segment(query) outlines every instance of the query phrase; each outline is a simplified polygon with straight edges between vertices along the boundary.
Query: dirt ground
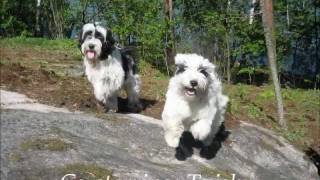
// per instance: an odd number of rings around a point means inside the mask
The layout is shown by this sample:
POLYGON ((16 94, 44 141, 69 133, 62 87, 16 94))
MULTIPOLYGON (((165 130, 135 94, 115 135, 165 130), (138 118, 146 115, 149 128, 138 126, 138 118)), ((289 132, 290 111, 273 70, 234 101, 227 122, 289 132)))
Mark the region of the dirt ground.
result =
MULTIPOLYGON (((1 49, 0 52, 4 61, 0 64, 1 70, 1 88, 22 93, 41 102, 59 107, 65 107, 71 110, 77 110, 89 112, 96 112, 96 102, 92 92, 93 91, 91 86, 84 75, 78 77, 74 77, 66 75, 60 75, 56 72, 60 72, 64 68, 71 68, 77 65, 81 66, 82 62, 68 58, 68 54, 59 54, 57 55, 50 52, 35 53, 30 49, 25 49, 17 51, 7 48, 9 49, 1 49), (45 59, 45 65, 41 64, 43 59, 45 59)), ((143 85, 142 88, 141 100, 145 109, 140 113, 154 117, 159 119, 163 105, 163 100, 159 97, 154 97, 151 86, 160 81, 158 81, 142 76, 143 85)), ((125 96, 123 94, 119 99, 119 108, 120 112, 126 112, 125 96)), ((164 80, 160 82, 164 86, 168 83, 164 80)))

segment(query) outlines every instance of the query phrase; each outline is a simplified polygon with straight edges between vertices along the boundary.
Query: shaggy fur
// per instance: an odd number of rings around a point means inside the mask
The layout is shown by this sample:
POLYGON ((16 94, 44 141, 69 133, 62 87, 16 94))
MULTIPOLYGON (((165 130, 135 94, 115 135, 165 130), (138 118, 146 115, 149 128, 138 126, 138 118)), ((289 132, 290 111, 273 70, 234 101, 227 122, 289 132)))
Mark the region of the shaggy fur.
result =
POLYGON ((94 24, 85 24, 82 28, 80 35, 80 39, 81 51, 83 55, 86 76, 94 88, 94 94, 97 100, 104 105, 107 111, 116 112, 118 109, 118 101, 117 97, 118 93, 122 88, 126 90, 128 97, 128 108, 132 111, 139 111, 141 108, 138 95, 140 90, 140 79, 137 73, 135 63, 133 58, 127 54, 125 54, 123 49, 114 46, 115 41, 112 36, 111 31, 101 26, 97 26, 94 24))
POLYGON ((175 76, 170 79, 168 90, 166 96, 166 101, 162 115, 165 133, 165 139, 168 145, 172 147, 178 147, 179 141, 181 136, 184 131, 190 131, 195 139, 202 141, 205 146, 209 146, 219 129, 224 119, 224 113, 228 102, 228 98, 222 94, 222 85, 214 70, 215 66, 206 59, 196 54, 177 54, 175 58, 175 63, 177 67, 175 76))

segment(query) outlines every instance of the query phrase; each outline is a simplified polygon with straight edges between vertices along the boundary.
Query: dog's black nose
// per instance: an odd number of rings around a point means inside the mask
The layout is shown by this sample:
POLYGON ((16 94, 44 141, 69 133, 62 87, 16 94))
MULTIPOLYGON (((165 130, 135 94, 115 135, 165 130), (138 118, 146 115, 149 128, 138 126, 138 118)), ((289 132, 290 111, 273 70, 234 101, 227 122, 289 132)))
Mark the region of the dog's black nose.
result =
POLYGON ((191 80, 190 83, 192 87, 194 87, 198 85, 198 82, 194 80, 191 80))
POLYGON ((92 44, 90 44, 89 47, 90 49, 94 49, 94 45, 92 44))

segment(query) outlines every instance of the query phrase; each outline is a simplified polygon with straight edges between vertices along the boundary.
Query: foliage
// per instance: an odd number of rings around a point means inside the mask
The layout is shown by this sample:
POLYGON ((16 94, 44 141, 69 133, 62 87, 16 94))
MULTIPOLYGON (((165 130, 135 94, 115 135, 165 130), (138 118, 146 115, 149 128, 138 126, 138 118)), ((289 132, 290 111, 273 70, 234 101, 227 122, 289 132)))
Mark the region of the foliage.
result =
POLYGON ((261 111, 258 107, 254 105, 250 105, 248 108, 248 117, 251 119, 255 120, 255 119, 260 117, 262 112, 261 111))
POLYGON ((32 32, 32 27, 34 13, 33 9, 36 1, 29 0, 25 0, 23 3, 18 1, 3 0, 1 3, 0 16, 0 36, 15 36, 23 34, 21 33, 27 34, 29 34, 25 32, 32 32))

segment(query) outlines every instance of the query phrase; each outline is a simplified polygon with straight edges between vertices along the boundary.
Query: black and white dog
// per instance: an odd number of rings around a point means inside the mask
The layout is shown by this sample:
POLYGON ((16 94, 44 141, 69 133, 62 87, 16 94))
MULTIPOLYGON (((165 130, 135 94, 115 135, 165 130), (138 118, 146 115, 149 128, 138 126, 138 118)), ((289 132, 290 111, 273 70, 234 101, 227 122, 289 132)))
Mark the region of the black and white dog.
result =
POLYGON ((118 101, 117 97, 119 92, 122 88, 127 92, 128 100, 128 108, 132 111, 137 111, 141 110, 141 106, 139 99, 140 84, 141 84, 134 59, 130 55, 126 54, 125 49, 120 48, 115 46, 115 41, 110 30, 98 25, 88 23, 83 26, 79 36, 80 42, 80 46, 83 57, 86 76, 91 83, 94 89, 94 94, 97 100, 104 105, 106 111, 111 112, 116 112, 118 109, 118 101))

